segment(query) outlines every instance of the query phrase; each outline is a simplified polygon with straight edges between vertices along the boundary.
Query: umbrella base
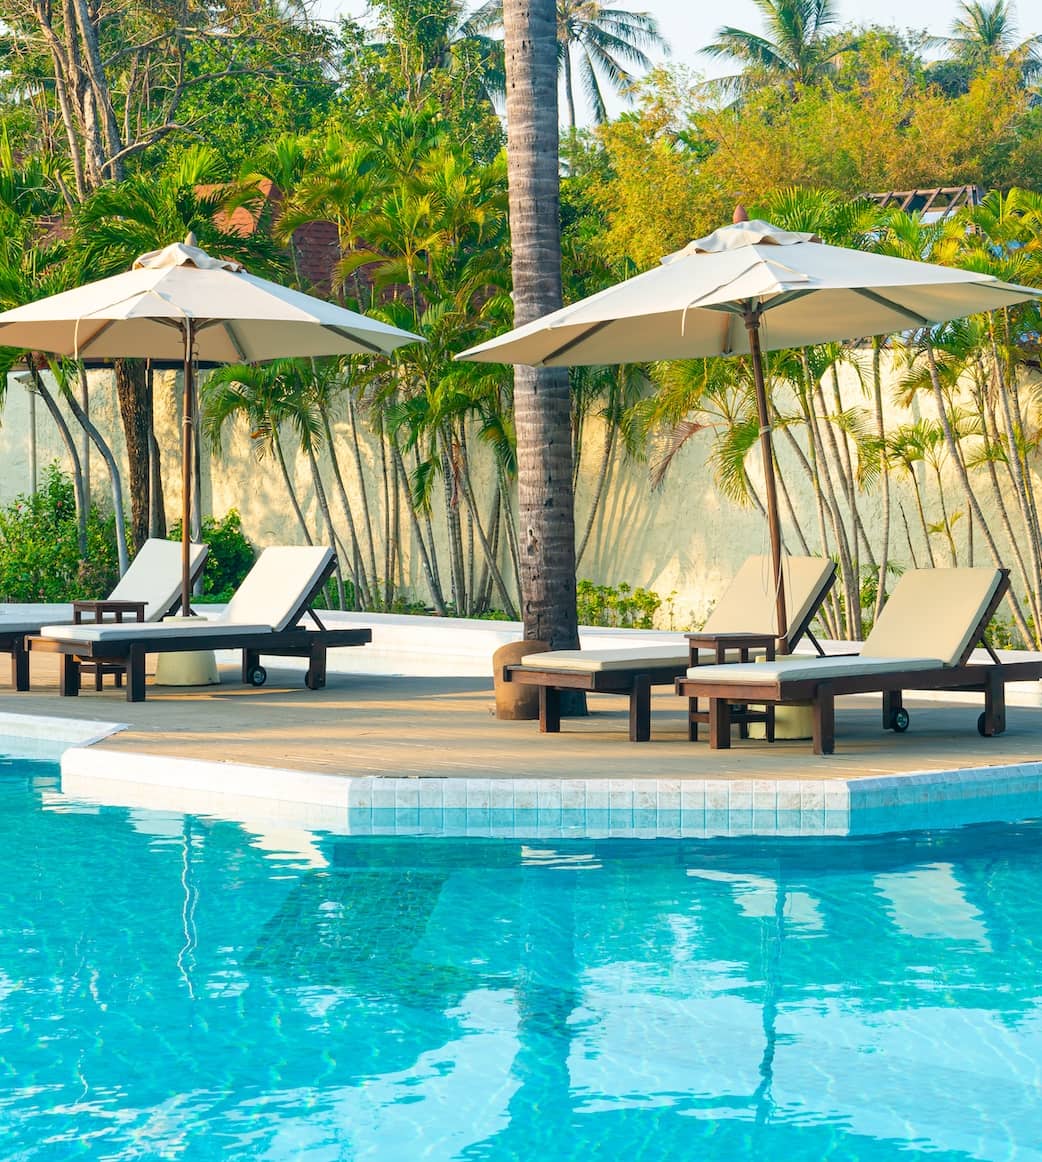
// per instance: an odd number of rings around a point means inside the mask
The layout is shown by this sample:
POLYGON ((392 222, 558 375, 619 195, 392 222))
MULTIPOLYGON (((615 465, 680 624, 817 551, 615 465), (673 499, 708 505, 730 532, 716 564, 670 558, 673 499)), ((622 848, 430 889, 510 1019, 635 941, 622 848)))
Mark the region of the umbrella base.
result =
MULTIPOLYGON (((220 684, 220 677, 216 663, 215 653, 211 650, 201 650, 172 653, 162 653, 157 656, 154 682, 156 686, 190 687, 220 684)), ((164 622, 180 622, 199 625, 199 618, 167 617, 164 622)))

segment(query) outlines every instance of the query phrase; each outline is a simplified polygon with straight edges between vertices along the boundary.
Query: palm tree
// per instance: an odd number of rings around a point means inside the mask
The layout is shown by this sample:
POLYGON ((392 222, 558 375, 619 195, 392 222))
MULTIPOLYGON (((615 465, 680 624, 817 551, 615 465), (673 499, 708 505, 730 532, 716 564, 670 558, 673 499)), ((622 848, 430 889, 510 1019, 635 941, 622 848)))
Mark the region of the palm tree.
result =
MULTIPOLYGON (((175 166, 160 174, 137 174, 121 182, 102 185, 76 210, 72 253, 79 267, 79 282, 128 270, 136 257, 195 233, 201 245, 223 256, 243 259, 255 270, 277 270, 274 246, 260 232, 247 236, 221 223, 224 190, 216 181, 223 164, 217 152, 197 145, 182 152, 175 166)), ((132 539, 136 549, 151 532, 151 466, 153 442, 151 386, 142 360, 118 360, 115 367, 117 392, 126 441, 131 499, 132 539)))
MULTIPOLYGON (((668 50, 660 34, 657 21, 650 13, 604 8, 595 0, 556 0, 558 70, 563 82, 570 127, 573 131, 577 124, 574 89, 573 51, 576 55, 579 80, 589 102, 595 123, 601 124, 608 119, 602 77, 617 95, 625 95, 635 80, 626 66, 648 69, 652 63, 644 49, 668 50)), ((503 24, 504 0, 486 0, 470 20, 473 27, 488 30, 503 24)))
POLYGON ((718 29, 717 40, 702 50, 706 55, 729 60, 744 67, 742 73, 708 82, 709 91, 736 100, 758 88, 784 82, 790 89, 819 82, 833 70, 837 57, 855 47, 855 38, 848 36, 834 36, 833 31, 839 20, 839 12, 834 0, 753 0, 764 19, 765 31, 762 35, 727 26, 718 29))
POLYGON ((952 36, 945 42, 955 59, 967 65, 975 72, 992 64, 997 60, 1018 56, 1023 58, 1024 80, 1029 83, 1042 67, 1042 61, 1037 54, 1042 37, 1036 36, 1018 42, 1013 10, 1009 0, 996 0, 990 5, 979 0, 965 0, 960 6, 961 15, 952 24, 952 36))
MULTIPOLYGON (((503 14, 507 78, 507 117, 509 208, 515 324, 522 324, 562 306, 555 10, 553 0, 505 0, 503 14)), ((517 442, 522 608, 525 638, 547 641, 552 648, 575 648, 578 644, 575 572, 575 536, 571 454, 571 405, 568 372, 563 368, 515 367, 514 396, 517 442)))

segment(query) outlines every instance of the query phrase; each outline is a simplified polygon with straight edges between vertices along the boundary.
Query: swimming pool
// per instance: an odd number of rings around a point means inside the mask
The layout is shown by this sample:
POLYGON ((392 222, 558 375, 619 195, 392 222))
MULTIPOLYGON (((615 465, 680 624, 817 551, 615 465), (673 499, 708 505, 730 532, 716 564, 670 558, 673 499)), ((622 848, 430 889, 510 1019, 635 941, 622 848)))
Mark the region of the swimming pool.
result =
POLYGON ((1042 1159, 1042 825, 1033 822, 859 839, 568 840, 408 839, 265 830, 212 818, 78 802, 62 794, 54 764, 0 761, 0 1155, 6 1158, 346 1159, 613 1160, 885 1159, 925 1152, 938 1159, 1042 1159))

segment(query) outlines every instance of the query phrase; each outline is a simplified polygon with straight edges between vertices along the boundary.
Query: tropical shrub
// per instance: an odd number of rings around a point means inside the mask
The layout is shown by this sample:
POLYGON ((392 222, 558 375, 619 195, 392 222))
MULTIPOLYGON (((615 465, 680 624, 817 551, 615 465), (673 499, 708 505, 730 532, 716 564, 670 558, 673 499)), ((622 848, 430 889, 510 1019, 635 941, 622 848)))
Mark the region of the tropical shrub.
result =
MULTIPOLYGON (((256 560, 257 553, 243 532, 239 512, 232 508, 222 518, 208 517, 202 521, 201 540, 210 547, 202 577, 202 590, 198 600, 205 603, 224 603, 229 600, 256 560)), ((171 540, 181 540, 181 522, 171 525, 169 536, 171 540)))
POLYGON ((72 481, 55 462, 45 469, 43 482, 37 493, 20 495, 0 511, 0 602, 63 602, 104 597, 111 591, 119 575, 113 518, 92 507, 87 520, 87 555, 81 558, 78 542, 74 489, 72 481))
POLYGON ((662 604, 662 599, 656 592, 639 587, 632 588, 625 582, 617 586, 597 585, 588 580, 580 580, 577 584, 578 623, 582 625, 630 628, 653 628, 655 614, 662 604))

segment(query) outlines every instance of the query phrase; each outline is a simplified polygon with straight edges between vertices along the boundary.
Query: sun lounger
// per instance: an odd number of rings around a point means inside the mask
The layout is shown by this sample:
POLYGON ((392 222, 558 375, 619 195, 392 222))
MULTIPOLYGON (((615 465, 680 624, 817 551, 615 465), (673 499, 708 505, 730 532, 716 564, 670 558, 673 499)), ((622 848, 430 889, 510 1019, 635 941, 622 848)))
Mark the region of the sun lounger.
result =
POLYGON ((31 649, 61 654, 61 695, 73 696, 79 693, 79 670, 82 663, 121 663, 128 671, 127 701, 145 700, 145 654, 170 653, 200 650, 231 649, 242 650, 242 680, 260 687, 268 676, 260 662, 261 655, 304 657, 309 660, 304 685, 313 690, 325 686, 327 651, 330 647, 364 645, 372 639, 369 628, 327 629, 311 607, 335 567, 335 556, 330 548, 305 546, 265 548, 223 612, 213 619, 199 619, 199 623, 169 622, 148 626, 128 625, 47 626, 28 641, 31 649))
MULTIPOLYGON (((503 680, 539 687, 540 730, 546 734, 560 731, 560 693, 567 689, 627 695, 629 702, 629 737, 632 742, 650 740, 650 698, 653 685, 674 685, 695 659, 720 660, 725 656, 749 657, 748 649, 767 649, 773 657, 773 641, 777 635, 770 561, 764 556, 749 557, 718 602, 698 635, 701 643, 609 650, 550 651, 523 656, 520 663, 504 667, 503 680)), ((807 557, 784 558, 786 591, 792 612, 788 629, 790 643, 794 644, 804 636, 814 640, 809 628, 835 579, 836 565, 827 559, 807 557)), ((762 715, 741 714, 742 729, 762 715)), ((695 732, 700 715, 695 706, 688 712, 695 732)))
POLYGON ((958 690, 984 693, 985 705, 976 725, 983 736, 997 735, 1005 729, 1005 683, 1042 678, 1042 661, 1003 662, 983 640, 984 631, 1009 588, 1008 571, 988 568, 953 568, 909 571, 902 576, 858 655, 693 667, 675 685, 682 697, 709 699, 710 747, 723 749, 730 745, 730 707, 750 703, 766 704, 811 703, 813 708, 813 749, 815 754, 831 754, 835 744, 834 699, 843 694, 881 692, 883 728, 902 732, 908 728, 909 716, 901 701, 904 690, 958 690), (971 661, 976 643, 981 643, 990 661, 971 661))
MULTIPOLYGON (((157 622, 180 605, 182 572, 181 543, 152 537, 145 541, 120 580, 107 598, 98 601, 57 604, 0 604, 0 651, 11 655, 12 683, 18 691, 29 689, 29 656, 24 644, 26 636, 39 634, 42 626, 79 621, 85 616, 99 620, 120 620, 131 614, 146 622, 157 622)), ((194 580, 202 571, 208 552, 207 544, 191 544, 190 574, 194 580)))

